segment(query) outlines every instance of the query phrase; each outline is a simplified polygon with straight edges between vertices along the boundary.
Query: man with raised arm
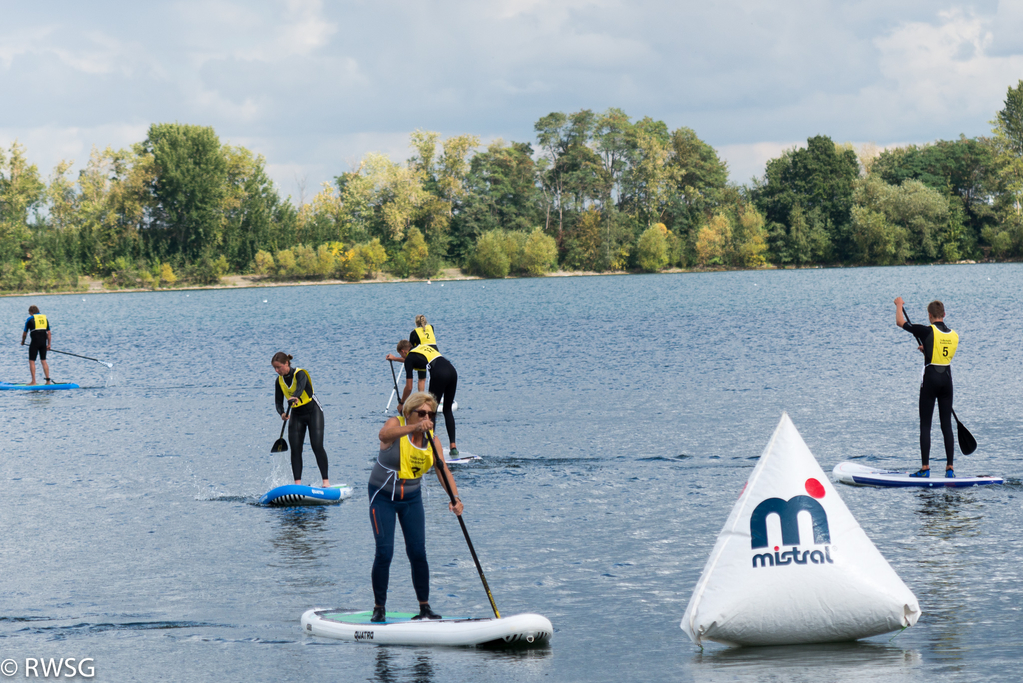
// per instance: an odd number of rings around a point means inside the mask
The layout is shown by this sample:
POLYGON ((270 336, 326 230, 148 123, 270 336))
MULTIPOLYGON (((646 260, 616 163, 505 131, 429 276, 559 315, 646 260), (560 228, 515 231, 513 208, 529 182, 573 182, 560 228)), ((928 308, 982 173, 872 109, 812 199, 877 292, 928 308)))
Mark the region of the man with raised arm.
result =
POLYGON ((953 460, 954 454, 954 439, 952 427, 953 390, 951 364, 958 347, 958 334, 944 324, 945 310, 942 301, 932 301, 927 308, 930 325, 916 325, 909 322, 904 312, 904 302, 901 296, 894 300, 896 308, 896 324, 916 337, 924 356, 924 367, 919 397, 920 441, 922 464, 920 470, 910 476, 917 477, 930 477, 929 461, 931 428, 935 401, 938 405, 940 426, 943 438, 946 457, 946 478, 954 478, 953 460))

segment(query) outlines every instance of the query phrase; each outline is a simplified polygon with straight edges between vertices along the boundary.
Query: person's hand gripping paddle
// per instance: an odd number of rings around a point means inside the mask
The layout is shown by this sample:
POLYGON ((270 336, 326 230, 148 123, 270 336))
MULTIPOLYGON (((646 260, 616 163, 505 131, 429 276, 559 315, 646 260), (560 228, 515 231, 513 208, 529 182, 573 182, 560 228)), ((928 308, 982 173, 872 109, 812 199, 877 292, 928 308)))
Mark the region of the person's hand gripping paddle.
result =
MULTIPOLYGON (((970 455, 977 449, 978 443, 971 433, 959 420, 953 407, 952 414, 957 424, 957 432, 959 445, 961 452, 965 455, 970 455)), ((905 306, 903 306, 903 316, 908 324, 912 324, 905 310, 905 306)), ((918 345, 924 346, 922 340, 917 336, 918 345)))

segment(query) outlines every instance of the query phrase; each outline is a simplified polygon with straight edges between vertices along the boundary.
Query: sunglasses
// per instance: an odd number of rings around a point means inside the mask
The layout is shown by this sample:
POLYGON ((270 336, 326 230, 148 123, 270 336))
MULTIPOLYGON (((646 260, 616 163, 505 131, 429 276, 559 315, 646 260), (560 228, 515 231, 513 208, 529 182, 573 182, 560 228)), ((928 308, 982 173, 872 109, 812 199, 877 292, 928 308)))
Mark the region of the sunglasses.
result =
POLYGON ((420 417, 428 417, 432 420, 436 419, 437 412, 431 412, 427 410, 416 410, 412 412, 420 417))

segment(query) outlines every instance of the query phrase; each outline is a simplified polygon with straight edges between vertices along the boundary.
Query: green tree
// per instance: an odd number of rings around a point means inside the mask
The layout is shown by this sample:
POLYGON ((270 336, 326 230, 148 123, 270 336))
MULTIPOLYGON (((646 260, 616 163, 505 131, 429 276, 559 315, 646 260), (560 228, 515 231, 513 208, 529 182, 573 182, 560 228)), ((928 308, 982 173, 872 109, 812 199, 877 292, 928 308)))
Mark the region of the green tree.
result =
POLYGON ((665 224, 657 224, 644 231, 640 237, 637 247, 637 261, 641 269, 647 272, 656 272, 667 266, 669 259, 669 252, 667 236, 668 232, 665 224))
POLYGON ((1002 203, 1015 215, 1012 222, 1018 224, 1023 216, 1023 80, 1020 80, 1017 86, 1008 88, 1004 106, 997 114, 993 124, 995 158, 997 172, 1000 182, 1003 199, 1002 203))
POLYGON ((525 242, 522 255, 522 268, 526 274, 536 277, 544 275, 556 267, 558 254, 556 240, 542 231, 538 226, 530 233, 525 242))
POLYGON ((778 234, 775 224, 787 229, 794 207, 798 204, 807 219, 812 218, 815 224, 810 230, 817 228, 825 231, 826 241, 835 247, 838 260, 849 260, 855 256, 849 237, 854 182, 859 178, 859 162, 853 149, 837 147, 827 135, 808 138, 806 149, 789 149, 781 157, 768 161, 763 179, 757 181, 753 191, 753 198, 757 207, 764 215, 772 232, 778 234))
POLYGON ((222 238, 223 222, 223 203, 227 190, 227 163, 216 134, 212 128, 178 123, 168 124, 151 125, 146 139, 142 144, 142 151, 153 156, 157 173, 151 189, 156 202, 154 227, 164 233, 163 253, 177 253, 189 260, 211 257, 222 238))
POLYGON ((485 278, 504 278, 509 274, 511 262, 505 251, 506 240, 499 230, 485 232, 478 237, 475 249, 470 259, 470 269, 472 273, 485 278))
POLYGON ((29 164, 23 147, 16 140, 6 153, 0 148, 0 263, 23 258, 23 243, 31 237, 28 224, 30 214, 40 206, 44 199, 46 187, 40 179, 37 167, 33 164, 29 164))

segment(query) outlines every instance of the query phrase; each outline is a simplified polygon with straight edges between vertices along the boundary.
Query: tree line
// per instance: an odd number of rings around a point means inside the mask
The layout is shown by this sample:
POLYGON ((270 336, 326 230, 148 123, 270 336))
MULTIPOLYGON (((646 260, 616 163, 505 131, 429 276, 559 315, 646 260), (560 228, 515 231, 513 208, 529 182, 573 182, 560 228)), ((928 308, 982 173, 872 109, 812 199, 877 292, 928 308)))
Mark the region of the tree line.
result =
POLYGON ((81 275, 103 278, 112 287, 166 287, 180 282, 213 283, 226 273, 254 273, 270 278, 342 278, 356 282, 384 270, 398 277, 430 277, 449 265, 483 276, 541 275, 553 269, 594 271, 631 270, 654 272, 667 268, 893 264, 1023 257, 1023 80, 1007 90, 1003 108, 994 115, 992 135, 886 149, 852 148, 821 134, 767 162, 764 174, 747 185, 729 184, 726 162, 690 128, 669 129, 664 121, 633 119, 620 109, 549 114, 534 123, 534 142, 493 142, 483 148, 477 135, 442 136, 417 129, 410 137, 411 159, 398 163, 381 154, 366 154, 357 167, 332 179, 306 204, 282 196, 265 171, 265 159, 242 147, 223 144, 211 127, 174 123, 153 124, 144 140, 126 149, 93 150, 86 167, 72 178, 70 162, 61 162, 46 179, 17 142, 0 151, 0 290, 74 289, 81 275))

